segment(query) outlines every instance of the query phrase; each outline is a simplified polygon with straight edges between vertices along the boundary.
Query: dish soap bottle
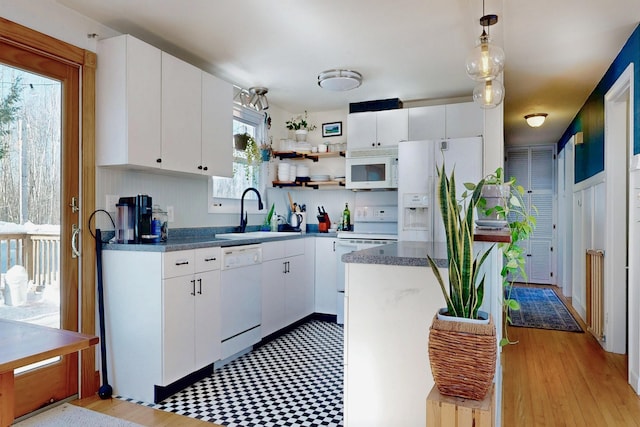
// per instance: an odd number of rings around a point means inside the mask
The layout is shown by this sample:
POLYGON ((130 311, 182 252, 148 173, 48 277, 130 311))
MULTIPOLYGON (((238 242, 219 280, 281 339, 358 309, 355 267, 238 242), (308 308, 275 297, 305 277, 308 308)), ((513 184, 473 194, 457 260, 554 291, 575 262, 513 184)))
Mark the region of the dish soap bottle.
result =
POLYGON ((351 230, 350 229, 350 212, 348 207, 348 203, 345 203, 345 208, 342 215, 342 230, 347 231, 351 230))

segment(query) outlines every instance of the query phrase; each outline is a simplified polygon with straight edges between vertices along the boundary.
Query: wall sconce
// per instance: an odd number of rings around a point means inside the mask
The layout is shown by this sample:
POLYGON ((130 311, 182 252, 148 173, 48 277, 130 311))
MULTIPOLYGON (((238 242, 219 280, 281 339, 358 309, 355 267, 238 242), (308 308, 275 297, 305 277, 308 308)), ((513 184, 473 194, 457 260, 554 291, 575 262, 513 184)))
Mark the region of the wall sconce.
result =
POLYGON ((576 132, 578 133, 574 134, 574 145, 582 145, 584 142, 584 138, 582 130, 581 132, 576 132))
POLYGON ((545 121, 548 114, 546 113, 532 113, 534 114, 529 114, 524 116, 525 119, 527 123, 530 127, 536 128, 542 126, 542 125, 545 121))

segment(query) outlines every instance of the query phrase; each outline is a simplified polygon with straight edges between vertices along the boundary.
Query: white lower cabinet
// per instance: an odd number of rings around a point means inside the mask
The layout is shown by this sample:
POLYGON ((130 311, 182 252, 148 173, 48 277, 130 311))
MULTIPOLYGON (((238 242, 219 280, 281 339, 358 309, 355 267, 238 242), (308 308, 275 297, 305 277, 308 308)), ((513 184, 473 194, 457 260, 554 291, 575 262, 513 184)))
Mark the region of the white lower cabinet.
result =
POLYGON ((312 276, 308 273, 305 251, 305 238, 263 243, 262 284, 262 316, 261 329, 263 338, 313 313, 313 293, 314 285, 312 276))
POLYGON ((337 238, 333 237, 317 237, 315 244, 316 255, 315 260, 315 312, 326 314, 336 315, 337 303, 336 305, 337 287, 337 270, 338 258, 336 254, 336 248, 337 238))
POLYGON ((155 386, 166 386, 211 364, 220 358, 220 247, 166 253, 108 250, 103 252, 103 259, 107 356, 110 380, 116 394, 148 402, 155 402, 155 386))
POLYGON ((262 337, 270 335, 285 326, 285 302, 284 298, 285 264, 281 258, 262 262, 262 306, 261 329, 262 337))
POLYGON ((176 252, 165 254, 164 263, 179 264, 186 261, 192 265, 189 273, 181 276, 163 279, 163 299, 165 303, 163 331, 164 351, 164 378, 165 386, 220 359, 220 248, 176 252), (203 263, 199 270, 198 260, 203 263), (205 264, 209 258, 210 265, 205 264))

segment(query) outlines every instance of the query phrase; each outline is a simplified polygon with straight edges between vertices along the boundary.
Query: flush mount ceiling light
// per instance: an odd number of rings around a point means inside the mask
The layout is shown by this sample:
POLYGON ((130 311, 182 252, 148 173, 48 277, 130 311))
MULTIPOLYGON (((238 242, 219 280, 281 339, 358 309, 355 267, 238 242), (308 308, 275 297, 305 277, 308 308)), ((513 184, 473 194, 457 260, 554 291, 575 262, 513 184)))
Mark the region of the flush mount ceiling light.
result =
POLYGON ((362 75, 358 72, 349 70, 335 69, 320 72, 317 78, 319 86, 325 89, 335 91, 343 91, 355 89, 361 85, 362 81, 362 75))
POLYGON ((535 128, 539 127, 545 122, 546 118, 549 115, 546 113, 532 113, 534 114, 529 114, 524 116, 525 120, 526 120, 528 125, 535 128))

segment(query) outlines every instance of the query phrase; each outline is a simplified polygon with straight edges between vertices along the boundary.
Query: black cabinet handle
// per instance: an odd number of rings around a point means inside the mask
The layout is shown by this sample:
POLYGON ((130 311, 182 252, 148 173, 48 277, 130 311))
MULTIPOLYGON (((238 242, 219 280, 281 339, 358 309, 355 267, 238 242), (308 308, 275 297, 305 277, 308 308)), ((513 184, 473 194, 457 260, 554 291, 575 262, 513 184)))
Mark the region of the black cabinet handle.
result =
POLYGON ((194 296, 195 296, 195 280, 191 280, 192 286, 192 290, 191 295, 194 296))
POLYGON ((336 250, 336 243, 337 242, 333 241, 333 252, 337 251, 336 250))
POLYGON ((202 170, 203 168, 202 164, 201 166, 200 164, 197 168, 197 169, 202 170))
POLYGON ((161 163, 162 162, 161 158, 157 158, 156 161, 157 163, 161 163))
POLYGON ((208 169, 207 165, 206 167, 205 165, 203 168, 204 171, 207 171, 208 169))
POLYGON ((287 263, 288 262, 283 262, 283 274, 286 274, 287 272, 287 267, 286 269, 287 263))
POLYGON ((218 258, 214 257, 211 257, 213 258, 205 258, 204 261, 207 262, 214 261, 218 258))
POLYGON ((184 265, 188 265, 190 263, 187 261, 183 261, 179 262, 176 262, 175 265, 178 266, 184 265))
POLYGON ((200 277, 198 280, 199 285, 199 289, 198 294, 202 294, 202 280, 200 277))

